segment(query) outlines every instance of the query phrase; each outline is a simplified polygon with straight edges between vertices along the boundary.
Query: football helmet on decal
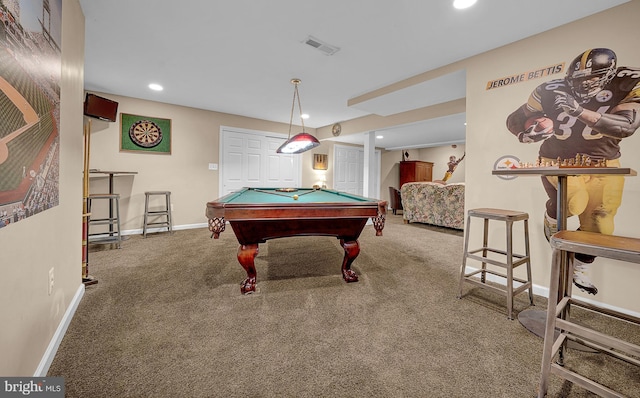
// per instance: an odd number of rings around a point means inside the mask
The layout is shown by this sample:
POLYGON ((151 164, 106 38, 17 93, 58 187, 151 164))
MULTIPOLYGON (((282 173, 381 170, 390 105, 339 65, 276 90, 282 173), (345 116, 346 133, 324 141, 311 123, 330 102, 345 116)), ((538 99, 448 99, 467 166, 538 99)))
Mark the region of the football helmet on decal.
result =
POLYGON ((615 52, 606 48, 595 48, 586 51, 575 58, 568 68, 566 79, 575 97, 583 102, 583 103, 594 97, 614 78, 616 71, 617 58, 615 52))

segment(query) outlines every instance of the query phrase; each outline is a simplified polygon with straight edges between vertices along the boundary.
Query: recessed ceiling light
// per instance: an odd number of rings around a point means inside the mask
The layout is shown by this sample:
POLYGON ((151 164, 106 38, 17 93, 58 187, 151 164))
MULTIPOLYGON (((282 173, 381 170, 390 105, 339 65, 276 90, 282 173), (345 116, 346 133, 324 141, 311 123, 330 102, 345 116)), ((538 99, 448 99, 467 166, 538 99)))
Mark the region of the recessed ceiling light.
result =
POLYGON ((470 7, 475 4, 477 0, 454 0, 453 5, 455 8, 460 9, 464 9, 470 7))
POLYGON ((381 135, 377 135, 376 138, 376 139, 380 139, 385 138, 381 135))
POLYGON ((309 117, 309 115, 305 113, 304 113, 299 116, 303 119, 308 119, 309 117))
POLYGON ((147 86, 152 90, 157 91, 162 91, 163 89, 164 88, 160 85, 155 83, 152 83, 147 86))

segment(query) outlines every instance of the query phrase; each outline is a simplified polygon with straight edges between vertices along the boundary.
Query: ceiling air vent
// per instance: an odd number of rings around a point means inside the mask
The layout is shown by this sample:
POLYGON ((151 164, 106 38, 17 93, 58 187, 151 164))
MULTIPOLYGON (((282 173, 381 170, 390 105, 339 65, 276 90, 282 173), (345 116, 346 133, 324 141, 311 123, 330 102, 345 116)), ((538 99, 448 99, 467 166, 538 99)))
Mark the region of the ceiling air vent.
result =
POLYGON ((313 47, 321 52, 326 55, 332 55, 341 49, 340 48, 326 43, 311 36, 309 36, 302 42, 304 43, 312 47, 313 47))

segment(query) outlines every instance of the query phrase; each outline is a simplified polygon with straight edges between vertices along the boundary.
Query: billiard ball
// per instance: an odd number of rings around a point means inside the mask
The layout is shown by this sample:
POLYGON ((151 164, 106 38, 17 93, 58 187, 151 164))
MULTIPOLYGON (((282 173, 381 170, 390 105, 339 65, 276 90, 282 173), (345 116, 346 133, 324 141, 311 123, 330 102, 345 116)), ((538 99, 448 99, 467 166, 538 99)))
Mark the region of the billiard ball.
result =
POLYGON ((297 195, 293 195, 293 199, 296 200, 298 200, 299 196, 297 195))

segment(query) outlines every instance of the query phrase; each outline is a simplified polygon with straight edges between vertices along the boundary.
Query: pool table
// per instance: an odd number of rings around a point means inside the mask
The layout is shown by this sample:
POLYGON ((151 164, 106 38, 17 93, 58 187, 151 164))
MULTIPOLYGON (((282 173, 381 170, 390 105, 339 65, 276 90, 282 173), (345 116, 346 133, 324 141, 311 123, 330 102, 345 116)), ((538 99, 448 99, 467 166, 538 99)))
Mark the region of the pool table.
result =
POLYGON ((244 188, 236 192, 231 193, 207 204, 206 211, 210 231, 216 240, 225 229, 225 221, 229 222, 240 245, 237 256, 239 262, 246 272, 248 277, 241 283, 241 291, 244 295, 256 291, 256 271, 254 261, 258 253, 258 244, 263 243, 270 239, 297 236, 336 236, 345 252, 342 267, 343 279, 347 282, 357 282, 358 275, 351 269, 351 265, 360 252, 358 238, 368 219, 372 218, 376 236, 380 236, 384 227, 387 202, 363 197, 334 190, 310 188, 244 188))

